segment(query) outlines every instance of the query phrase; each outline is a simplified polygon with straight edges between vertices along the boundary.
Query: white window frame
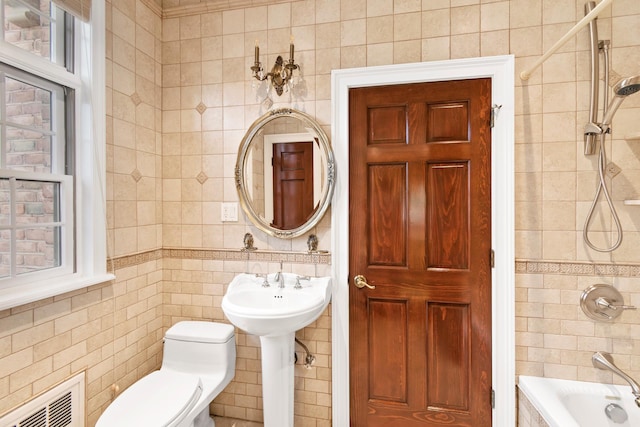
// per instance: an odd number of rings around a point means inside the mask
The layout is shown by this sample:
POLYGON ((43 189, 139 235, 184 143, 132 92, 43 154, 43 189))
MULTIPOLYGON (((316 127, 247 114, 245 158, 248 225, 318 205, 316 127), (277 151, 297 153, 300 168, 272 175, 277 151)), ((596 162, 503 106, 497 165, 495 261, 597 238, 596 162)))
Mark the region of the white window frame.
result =
POLYGON ((75 212, 74 231, 75 259, 72 264, 75 268, 58 277, 38 279, 25 283, 13 282, 0 288, 0 311, 111 280, 116 276, 106 272, 107 247, 106 242, 106 173, 105 169, 106 147, 105 45, 105 0, 93 0, 91 18, 87 23, 75 18, 75 50, 74 73, 70 73, 63 67, 41 58, 8 43, 0 40, 0 61, 24 71, 73 89, 75 96, 75 212))
MULTIPOLYGON (((11 196, 11 219, 9 224, 1 226, 3 230, 9 230, 14 236, 17 231, 22 229, 60 226, 60 253, 61 261, 60 266, 45 268, 33 272, 18 274, 13 270, 17 268, 15 261, 16 253, 15 245, 11 245, 10 255, 11 259, 11 275, 0 279, 0 296, 2 287, 12 288, 29 286, 32 282, 47 281, 53 278, 63 279, 73 273, 74 257, 73 184, 73 176, 68 175, 36 173, 10 170, 0 171, 0 179, 5 179, 9 181, 11 196), (59 183, 59 202, 60 206, 59 221, 47 223, 20 224, 15 221, 15 181, 32 181, 42 183, 59 183)), ((15 242, 16 238, 12 237, 11 242, 15 242)))

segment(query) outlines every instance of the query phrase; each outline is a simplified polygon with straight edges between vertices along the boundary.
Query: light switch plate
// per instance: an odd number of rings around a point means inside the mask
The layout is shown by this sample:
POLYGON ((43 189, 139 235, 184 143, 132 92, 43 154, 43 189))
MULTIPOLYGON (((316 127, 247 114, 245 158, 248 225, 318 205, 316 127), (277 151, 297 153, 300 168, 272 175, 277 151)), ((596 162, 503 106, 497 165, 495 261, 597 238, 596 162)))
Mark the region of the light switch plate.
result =
POLYGON ((221 218, 222 222, 238 222, 238 206, 237 202, 226 202, 221 204, 221 218))

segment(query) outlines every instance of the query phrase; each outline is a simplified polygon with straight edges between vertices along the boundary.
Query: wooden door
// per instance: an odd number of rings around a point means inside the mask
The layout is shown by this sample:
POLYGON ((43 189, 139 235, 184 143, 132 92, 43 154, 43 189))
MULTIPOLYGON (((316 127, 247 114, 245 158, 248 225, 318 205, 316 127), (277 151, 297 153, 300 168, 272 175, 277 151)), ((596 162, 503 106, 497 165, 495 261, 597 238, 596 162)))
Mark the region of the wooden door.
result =
POLYGON ((296 142, 294 143, 278 143, 273 145, 273 182, 274 204, 274 219, 272 225, 279 229, 290 230, 298 227, 305 223, 314 210, 313 185, 313 142, 296 142))
POLYGON ((477 79, 354 89, 350 91, 350 284, 350 343, 351 427, 491 426, 491 244, 490 119, 491 79, 477 79), (374 289, 355 287, 355 275, 362 275, 374 289))

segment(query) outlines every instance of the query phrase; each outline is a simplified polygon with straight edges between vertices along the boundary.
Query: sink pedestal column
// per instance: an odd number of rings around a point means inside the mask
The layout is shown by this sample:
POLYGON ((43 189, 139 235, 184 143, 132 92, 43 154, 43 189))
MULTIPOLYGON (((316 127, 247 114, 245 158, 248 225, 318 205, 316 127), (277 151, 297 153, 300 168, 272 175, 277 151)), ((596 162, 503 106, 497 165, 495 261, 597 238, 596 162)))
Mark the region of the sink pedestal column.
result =
POLYGON ((261 336, 262 368, 262 383, 264 427, 293 427, 294 413, 294 366, 295 332, 276 336, 261 336))

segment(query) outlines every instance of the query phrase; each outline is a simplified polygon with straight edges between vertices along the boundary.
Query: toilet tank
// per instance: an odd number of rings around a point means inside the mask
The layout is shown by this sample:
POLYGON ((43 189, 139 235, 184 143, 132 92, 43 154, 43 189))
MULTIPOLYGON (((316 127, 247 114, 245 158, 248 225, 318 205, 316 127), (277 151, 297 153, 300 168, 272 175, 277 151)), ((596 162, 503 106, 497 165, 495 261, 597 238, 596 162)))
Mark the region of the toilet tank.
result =
POLYGON ((163 354, 162 369, 167 369, 201 375, 211 375, 222 372, 235 372, 236 349, 234 329, 232 325, 214 322, 202 321, 181 321, 172 326, 165 334, 163 354))

